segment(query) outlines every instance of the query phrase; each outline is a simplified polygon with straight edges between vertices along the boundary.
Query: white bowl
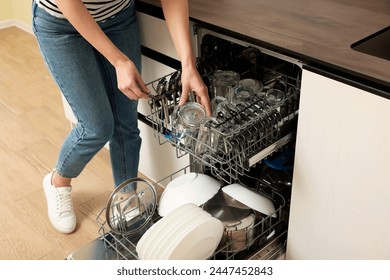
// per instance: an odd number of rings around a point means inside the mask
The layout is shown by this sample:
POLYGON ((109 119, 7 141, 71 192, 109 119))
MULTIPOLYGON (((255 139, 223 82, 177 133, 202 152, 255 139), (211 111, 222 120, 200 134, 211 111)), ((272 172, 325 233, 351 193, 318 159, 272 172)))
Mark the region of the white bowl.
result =
POLYGON ((221 185, 219 181, 212 177, 204 174, 191 172, 180 176, 171 181, 166 187, 164 191, 162 192, 159 203, 158 210, 159 215, 163 217, 178 207, 185 204, 190 203, 196 204, 198 206, 203 204, 217 193, 221 185))
POLYGON ((255 210, 268 216, 272 214, 272 217, 277 217, 275 207, 270 199, 260 194, 253 191, 242 185, 236 183, 234 184, 228 185, 222 188, 222 191, 233 198, 237 200, 243 204, 255 210))

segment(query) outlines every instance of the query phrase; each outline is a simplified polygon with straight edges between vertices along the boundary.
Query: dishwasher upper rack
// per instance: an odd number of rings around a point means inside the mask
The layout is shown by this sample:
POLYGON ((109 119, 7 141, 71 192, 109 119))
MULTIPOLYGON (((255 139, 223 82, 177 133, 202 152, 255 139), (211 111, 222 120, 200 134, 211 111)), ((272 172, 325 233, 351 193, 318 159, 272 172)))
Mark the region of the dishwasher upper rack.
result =
MULTIPOLYGON (((229 250, 237 240, 232 239, 224 245, 219 247, 209 259, 212 260, 237 260, 246 259, 257 254, 275 237, 286 230, 283 219, 283 215, 282 211, 287 207, 285 199, 276 189, 259 179, 248 176, 244 182, 238 181, 238 182, 254 191, 271 199, 275 207, 275 212, 263 217, 261 220, 257 220, 253 227, 253 233, 247 232, 248 235, 255 233, 250 245, 244 245, 240 250, 230 251, 229 250)), ((133 235, 121 235, 110 230, 105 219, 105 208, 103 208, 96 218, 99 228, 98 232, 101 238, 104 242, 107 254, 111 259, 122 260, 139 260, 136 248, 138 241, 147 230, 151 226, 161 218, 156 212, 149 225, 144 228, 139 232, 133 235)), ((180 176, 189 173, 194 168, 192 164, 173 173, 155 183, 155 187, 167 185, 167 183, 180 176)))
POLYGON ((261 81, 265 86, 265 90, 270 88, 278 82, 282 81, 285 86, 285 97, 282 101, 272 104, 266 101, 264 97, 256 95, 251 101, 230 111, 230 117, 217 117, 218 125, 206 127, 217 136, 222 144, 216 148, 208 141, 188 134, 178 140, 176 136, 176 128, 173 124, 172 116, 180 97, 180 70, 176 71, 149 83, 154 90, 150 96, 149 102, 151 114, 146 117, 150 122, 160 145, 170 142, 176 149, 176 156, 180 157, 190 154, 194 160, 213 169, 214 175, 230 183, 237 179, 257 163, 282 147, 294 138, 295 125, 298 113, 300 89, 300 80, 271 69, 256 66, 241 75, 248 77, 258 72, 265 73, 266 80, 261 81), (208 152, 200 154, 196 152, 197 148, 208 152))

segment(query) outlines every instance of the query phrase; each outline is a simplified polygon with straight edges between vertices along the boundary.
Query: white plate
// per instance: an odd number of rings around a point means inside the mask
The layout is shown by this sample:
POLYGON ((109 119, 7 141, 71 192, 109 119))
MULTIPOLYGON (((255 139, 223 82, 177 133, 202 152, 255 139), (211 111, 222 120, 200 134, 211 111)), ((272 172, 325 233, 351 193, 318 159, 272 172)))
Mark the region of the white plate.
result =
POLYGON ((139 258, 144 259, 146 254, 151 251, 153 246, 156 246, 154 241, 160 234, 161 229, 165 227, 171 220, 179 219, 182 213, 191 209, 198 208, 195 204, 185 204, 168 215, 162 218, 150 227, 143 235, 138 242, 136 248, 139 258))
POLYGON ((182 235, 185 230, 185 226, 190 220, 193 224, 196 221, 201 221, 205 220, 209 218, 203 210, 199 211, 201 212, 193 213, 190 218, 189 216, 186 220, 181 221, 180 225, 172 225, 170 231, 165 234, 163 239, 162 239, 160 244, 154 253, 151 259, 156 260, 162 260, 166 259, 166 254, 173 243, 174 245, 177 241, 178 237, 182 235), (174 230, 171 230, 173 226, 174 230))
POLYGON ((224 227, 221 221, 215 218, 210 215, 207 219, 204 219, 200 222, 198 221, 192 224, 188 225, 182 235, 177 237, 175 242, 169 247, 164 255, 164 259, 171 260, 206 260, 214 253, 222 238, 224 227))
POLYGON ((199 214, 194 217, 185 220, 181 223, 180 227, 175 228, 175 230, 171 232, 172 233, 168 236, 164 245, 161 249, 159 253, 158 258, 162 260, 166 260, 170 249, 177 243, 178 238, 184 234, 188 228, 189 225, 195 225, 204 221, 208 219, 209 219, 210 215, 206 212, 202 210, 199 214))
POLYGON ((223 192, 242 203, 247 206, 255 210, 268 216, 272 214, 272 217, 277 217, 275 211, 275 207, 270 199, 251 190, 237 183, 223 187, 222 190, 223 192))
POLYGON ((200 208, 194 204, 185 204, 175 210, 168 215, 162 218, 150 227, 143 235, 138 242, 136 248, 139 258, 143 259, 147 256, 145 255, 152 250, 152 247, 156 245, 154 241, 160 234, 162 228, 164 228, 166 224, 170 224, 170 221, 173 221, 179 218, 182 214, 182 213, 190 210, 196 208, 200 208))
MULTIPOLYGON (((171 215, 169 220, 168 218, 165 222, 156 232, 153 240, 149 240, 150 243, 152 243, 147 249, 144 255, 144 260, 151 260, 155 259, 155 256, 160 249, 166 242, 167 236, 176 231, 176 227, 177 227, 185 221, 186 216, 192 217, 200 214, 199 207, 192 205, 195 207, 187 208, 186 207, 185 211, 180 211, 180 215, 171 215)), ((165 216, 164 218, 169 216, 165 216)), ((172 211, 175 212, 177 211, 172 211)))
POLYGON ((176 234, 182 230, 183 226, 188 220, 192 220, 204 215, 204 211, 196 205, 192 204, 194 207, 186 209, 186 211, 180 211, 181 215, 175 219, 170 219, 164 226, 159 229, 158 236, 153 240, 154 246, 145 254, 145 260, 157 260, 161 259, 161 254, 172 240, 174 240, 176 234))

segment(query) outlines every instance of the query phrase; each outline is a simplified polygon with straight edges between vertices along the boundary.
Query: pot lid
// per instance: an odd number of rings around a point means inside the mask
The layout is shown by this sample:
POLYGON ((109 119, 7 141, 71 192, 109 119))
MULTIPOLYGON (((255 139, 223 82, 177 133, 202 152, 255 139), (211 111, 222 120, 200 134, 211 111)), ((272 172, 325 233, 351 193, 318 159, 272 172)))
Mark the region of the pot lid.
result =
POLYGON ((124 235, 128 235, 136 233, 145 227, 151 220, 157 206, 157 194, 154 186, 145 179, 136 177, 125 181, 116 188, 113 191, 108 201, 106 208, 106 220, 107 224, 112 231, 118 234, 124 235))

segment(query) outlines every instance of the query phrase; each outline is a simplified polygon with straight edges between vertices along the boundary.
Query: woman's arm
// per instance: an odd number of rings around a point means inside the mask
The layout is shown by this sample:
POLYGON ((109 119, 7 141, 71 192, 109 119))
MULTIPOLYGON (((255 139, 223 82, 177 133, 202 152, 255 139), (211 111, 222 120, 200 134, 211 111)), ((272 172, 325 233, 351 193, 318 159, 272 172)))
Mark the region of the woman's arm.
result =
POLYGON ((104 33, 89 12, 81 0, 55 0, 58 7, 67 19, 84 38, 95 48, 115 67, 118 81, 118 88, 131 99, 148 98, 149 91, 142 80, 142 79, 133 62, 116 47, 104 33))
POLYGON ((195 66, 195 59, 190 38, 189 24, 188 1, 186 0, 161 0, 164 16, 170 33, 182 65, 182 94, 179 105, 183 105, 188 99, 188 94, 191 90, 196 91, 197 101, 205 107, 207 115, 212 116, 211 110, 210 101, 207 89, 202 80, 195 66))

